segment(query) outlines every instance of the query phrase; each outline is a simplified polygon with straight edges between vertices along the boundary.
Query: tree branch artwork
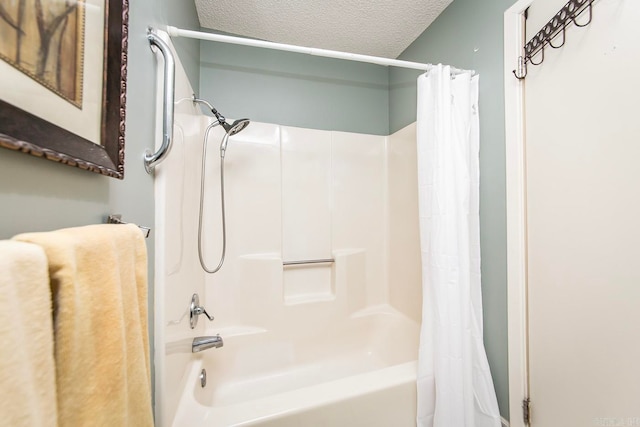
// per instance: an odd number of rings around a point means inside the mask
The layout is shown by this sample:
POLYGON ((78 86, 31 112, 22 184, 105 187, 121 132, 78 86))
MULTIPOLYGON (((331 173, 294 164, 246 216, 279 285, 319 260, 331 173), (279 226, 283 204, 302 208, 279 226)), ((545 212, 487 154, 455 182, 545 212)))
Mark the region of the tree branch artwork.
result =
POLYGON ((83 0, 18 0, 9 3, 5 2, 0 3, 0 58, 12 65, 75 105, 81 108, 82 98, 82 43, 84 19, 83 0))
MULTIPOLYGON (((14 21, 11 15, 7 10, 1 2, 0 4, 0 18, 6 22, 9 26, 13 28, 17 31, 23 34, 23 32, 20 27, 18 22, 14 21)), ((23 0, 22 1, 19 3, 23 3, 23 0)))

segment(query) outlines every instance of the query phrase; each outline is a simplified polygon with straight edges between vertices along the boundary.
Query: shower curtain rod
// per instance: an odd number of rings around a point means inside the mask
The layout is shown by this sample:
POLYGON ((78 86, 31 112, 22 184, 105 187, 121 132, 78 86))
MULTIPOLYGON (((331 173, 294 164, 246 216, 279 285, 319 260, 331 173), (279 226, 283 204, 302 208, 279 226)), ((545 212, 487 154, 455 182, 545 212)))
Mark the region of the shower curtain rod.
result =
MULTIPOLYGON (((167 26, 167 32, 172 37, 182 37, 233 44, 299 53, 317 56, 333 58, 374 64, 427 71, 431 70, 435 66, 432 64, 420 63, 372 56, 345 52, 299 46, 231 36, 182 29, 171 26, 167 26)), ((468 73, 475 74, 475 71, 459 69, 451 67, 451 72, 454 74, 468 73)))

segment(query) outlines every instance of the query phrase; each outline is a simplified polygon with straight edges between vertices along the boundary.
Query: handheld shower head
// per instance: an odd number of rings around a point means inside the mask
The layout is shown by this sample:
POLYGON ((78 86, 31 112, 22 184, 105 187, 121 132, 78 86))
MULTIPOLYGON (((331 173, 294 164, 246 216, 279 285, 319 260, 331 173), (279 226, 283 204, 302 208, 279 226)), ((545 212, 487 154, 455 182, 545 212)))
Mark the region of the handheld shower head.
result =
POLYGON ((193 103, 199 103, 204 104, 210 110, 217 120, 219 125, 221 125, 229 136, 232 136, 240 132, 246 128, 249 124, 250 120, 246 118, 242 119, 236 120, 231 124, 227 122, 225 117, 218 112, 210 103, 205 100, 197 98, 194 93, 193 98, 193 103))
POLYGON ((242 131, 249 125, 250 121, 248 118, 240 119, 236 120, 230 124, 226 121, 226 118, 219 113, 213 107, 211 110, 214 115, 218 121, 218 122, 224 129, 226 133, 230 136, 232 136, 242 131))
POLYGON ((247 117, 243 119, 236 120, 231 124, 225 121, 220 123, 230 137, 242 131, 249 125, 250 121, 247 117))
POLYGON ((220 125, 225 129, 226 133, 223 138, 221 143, 220 150, 221 157, 224 158, 229 138, 231 136, 235 135, 240 132, 248 126, 251 120, 244 118, 246 119, 242 119, 236 120, 231 124, 225 121, 221 122, 219 121, 220 125))
MULTIPOLYGON (((248 118, 239 119, 230 124, 227 122, 226 118, 217 111, 210 103, 205 100, 197 98, 194 93, 193 98, 193 102, 203 104, 208 107, 217 120, 217 125, 221 125, 225 131, 225 134, 220 147, 221 157, 224 157, 226 150, 229 137, 235 135, 245 129, 249 125, 250 121, 248 118)), ((215 123, 210 126, 215 126, 215 123)))

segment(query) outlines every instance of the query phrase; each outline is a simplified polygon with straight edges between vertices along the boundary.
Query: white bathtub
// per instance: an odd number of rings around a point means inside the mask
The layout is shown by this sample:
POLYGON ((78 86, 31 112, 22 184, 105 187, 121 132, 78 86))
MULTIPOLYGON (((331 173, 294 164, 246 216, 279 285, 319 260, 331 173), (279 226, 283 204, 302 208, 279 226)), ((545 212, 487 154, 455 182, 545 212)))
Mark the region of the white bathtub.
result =
POLYGON ((206 350, 193 359, 186 373, 186 385, 173 424, 175 426, 244 426, 248 425, 271 426, 336 426, 399 427, 415 425, 416 395, 415 391, 418 324, 387 306, 381 306, 353 316, 340 326, 334 325, 324 328, 320 325, 303 335, 294 336, 265 331, 225 331, 220 331, 226 342, 223 348, 206 350), (202 368, 207 370, 208 384, 202 389, 199 378, 202 368))

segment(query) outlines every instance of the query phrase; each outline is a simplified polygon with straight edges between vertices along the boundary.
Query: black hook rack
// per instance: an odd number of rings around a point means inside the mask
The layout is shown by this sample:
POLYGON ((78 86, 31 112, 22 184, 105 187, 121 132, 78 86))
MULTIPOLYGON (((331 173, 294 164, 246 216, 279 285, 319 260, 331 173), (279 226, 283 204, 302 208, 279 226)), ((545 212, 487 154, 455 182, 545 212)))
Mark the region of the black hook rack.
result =
POLYGON ((513 71, 514 76, 519 80, 523 80, 527 75, 527 62, 535 66, 542 64, 544 60, 544 48, 548 45, 555 49, 561 48, 566 43, 566 27, 572 23, 578 27, 585 27, 592 22, 593 15, 592 6, 595 0, 569 0, 552 19, 548 21, 536 35, 531 38, 524 47, 524 56, 519 57, 518 69, 513 71), (584 23, 580 23, 576 20, 586 9, 588 12, 588 21, 584 23), (562 43, 553 45, 552 41, 562 32, 562 43), (533 60, 539 55, 539 60, 533 60))

